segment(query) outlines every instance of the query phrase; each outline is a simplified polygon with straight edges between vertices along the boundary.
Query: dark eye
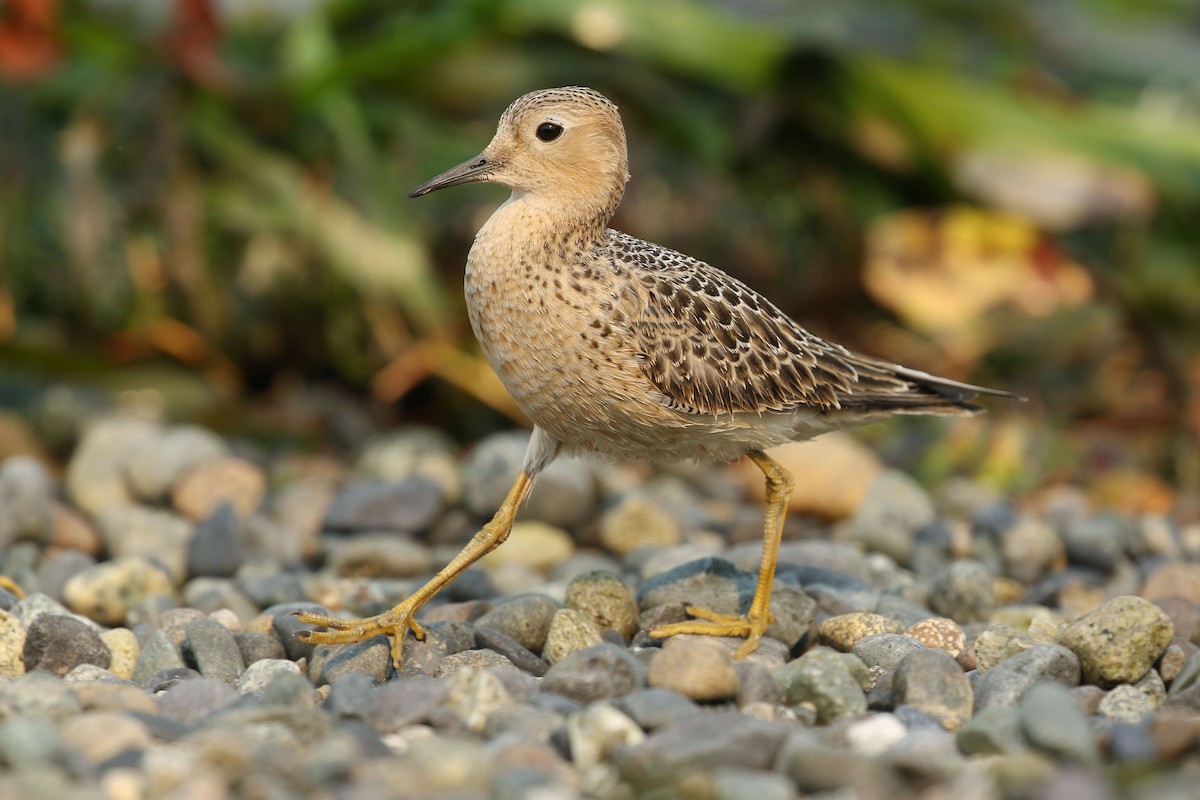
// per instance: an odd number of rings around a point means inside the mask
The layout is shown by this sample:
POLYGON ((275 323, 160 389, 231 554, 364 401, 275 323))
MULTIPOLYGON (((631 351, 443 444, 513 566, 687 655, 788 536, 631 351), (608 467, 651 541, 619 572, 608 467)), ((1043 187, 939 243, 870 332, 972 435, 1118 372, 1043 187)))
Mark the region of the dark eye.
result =
POLYGON ((563 127, 558 124, 550 122, 543 122, 536 128, 536 135, 538 139, 544 142, 554 141, 563 133, 563 127))

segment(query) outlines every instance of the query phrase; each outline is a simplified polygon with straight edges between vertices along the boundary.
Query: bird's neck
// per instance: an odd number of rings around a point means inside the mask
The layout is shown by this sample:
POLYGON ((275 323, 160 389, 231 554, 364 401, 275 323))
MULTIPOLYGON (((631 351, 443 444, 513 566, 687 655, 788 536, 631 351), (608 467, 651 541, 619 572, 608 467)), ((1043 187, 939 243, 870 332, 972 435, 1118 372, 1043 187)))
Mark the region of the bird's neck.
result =
POLYGON ((594 203, 564 202, 556 198, 515 191, 513 195, 495 211, 476 236, 476 247, 482 246, 497 254, 506 253, 511 257, 523 255, 535 257, 549 246, 556 249, 566 247, 575 250, 587 250, 600 241, 620 197, 594 203))

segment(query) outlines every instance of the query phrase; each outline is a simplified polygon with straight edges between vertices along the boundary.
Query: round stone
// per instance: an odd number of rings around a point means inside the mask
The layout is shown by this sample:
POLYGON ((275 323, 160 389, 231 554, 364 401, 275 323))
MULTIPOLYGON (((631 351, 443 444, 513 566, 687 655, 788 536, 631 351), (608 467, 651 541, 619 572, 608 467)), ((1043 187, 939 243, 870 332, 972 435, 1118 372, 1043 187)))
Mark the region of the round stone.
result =
POLYGON ((647 672, 647 682, 649 686, 672 690, 699 702, 723 700, 737 696, 739 684, 738 677, 728 650, 718 643, 701 636, 675 636, 667 640, 660 651, 651 658, 647 672))
POLYGON ((244 459, 229 456, 208 461, 184 473, 173 485, 171 491, 172 504, 182 515, 194 522, 209 518, 219 507, 228 503, 239 517, 244 518, 249 516, 261 506, 266 492, 266 475, 260 467, 244 459))
POLYGON ((628 640, 637 632, 639 613, 637 604, 632 594, 616 573, 602 570, 583 572, 575 577, 567 585, 564 606, 588 615, 600 630, 615 630, 628 640))
POLYGON ((843 652, 850 652, 856 643, 867 636, 882 633, 899 633, 898 626, 887 618, 877 614, 866 612, 855 612, 826 618, 819 626, 818 635, 820 642, 843 652))
POLYGON ((974 696, 971 683, 952 655, 941 649, 922 649, 908 654, 896 669, 893 680, 893 697, 895 705, 913 707, 940 723, 946 730, 956 731, 971 718, 974 704, 974 696))
POLYGON ((930 589, 928 600, 929 607, 941 616, 948 617, 960 623, 985 622, 996 606, 993 585, 993 576, 983 564, 970 560, 961 560, 953 563, 936 579, 930 589))
POLYGON ((512 638, 532 652, 539 653, 544 648, 552 620, 559 609, 559 605, 545 595, 537 594, 530 594, 512 598, 499 604, 476 620, 476 625, 497 630, 512 638))
POLYGON ((572 653, 602 643, 603 639, 601 630, 590 615, 576 609, 564 608, 556 611, 551 621, 542 652, 542 658, 549 664, 556 663, 572 653))
POLYGON ((965 633, 957 623, 950 619, 942 617, 935 617, 917 622, 905 631, 904 635, 914 638, 927 647, 945 651, 956 658, 965 648, 965 633))
POLYGON ((68 580, 63 591, 64 600, 70 609, 106 625, 122 625, 130 608, 153 596, 173 596, 174 586, 165 571, 144 556, 128 555, 117 557, 85 569, 68 580))
POLYGON ((96 631, 70 616, 47 615, 37 619, 28 629, 23 650, 23 659, 26 671, 43 670, 59 675, 65 675, 80 664, 92 664, 106 669, 111 661, 111 654, 96 631))
POLYGON ((619 557, 624 557, 637 548, 652 545, 666 547, 674 546, 681 541, 681 533, 675 520, 658 505, 645 497, 637 495, 628 495, 601 516, 599 523, 599 536, 601 544, 610 552, 619 557))
POLYGON ((574 541, 568 533, 561 528, 536 520, 523 520, 514 524, 509 536, 504 544, 482 557, 478 563, 486 569, 493 569, 509 565, 523 566, 545 573, 570 558, 575 549, 574 541))
POLYGON ((867 710, 867 701, 859 682, 850 672, 840 653, 828 648, 817 648, 776 670, 773 676, 783 695, 784 702, 790 705, 807 704, 816 709, 818 723, 827 724, 835 720, 865 714, 867 710))
POLYGON ((1107 688, 1123 683, 1134 683, 1143 677, 1171 642, 1174 632, 1170 618, 1154 604, 1139 597, 1123 596, 1112 599, 1066 626, 1060 631, 1059 641, 1074 652, 1079 659, 1085 681, 1107 688))

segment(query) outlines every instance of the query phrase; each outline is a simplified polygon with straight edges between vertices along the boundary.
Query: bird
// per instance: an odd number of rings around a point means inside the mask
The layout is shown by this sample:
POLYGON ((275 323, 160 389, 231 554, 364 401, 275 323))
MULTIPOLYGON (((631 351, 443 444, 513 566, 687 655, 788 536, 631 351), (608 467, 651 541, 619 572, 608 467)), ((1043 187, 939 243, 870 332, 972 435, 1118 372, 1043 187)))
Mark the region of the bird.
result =
POLYGON ((1021 400, 1014 393, 958 382, 860 353, 810 333, 751 287, 706 262, 608 227, 629 180, 626 134, 617 106, 596 90, 576 86, 533 91, 518 98, 502 113, 493 139, 480 154, 413 188, 410 198, 464 184, 497 183, 512 191, 477 233, 467 259, 463 289, 470 322, 483 354, 534 427, 522 465, 501 507, 447 566, 392 609, 370 618, 351 620, 315 613, 299 613, 299 621, 327 629, 299 632, 303 641, 320 644, 356 643, 381 634, 390 636, 392 660, 400 668, 406 632, 425 638, 415 612, 468 567, 504 542, 538 474, 561 455, 588 455, 613 460, 728 462, 745 456, 762 471, 766 485, 763 551, 755 592, 744 614, 718 613, 700 606, 687 606, 688 619, 652 628, 652 638, 692 634, 743 638, 734 655, 740 659, 755 651, 771 620, 772 586, 793 478, 766 450, 771 447, 900 415, 963 416, 983 411, 969 401, 981 395, 1021 400))

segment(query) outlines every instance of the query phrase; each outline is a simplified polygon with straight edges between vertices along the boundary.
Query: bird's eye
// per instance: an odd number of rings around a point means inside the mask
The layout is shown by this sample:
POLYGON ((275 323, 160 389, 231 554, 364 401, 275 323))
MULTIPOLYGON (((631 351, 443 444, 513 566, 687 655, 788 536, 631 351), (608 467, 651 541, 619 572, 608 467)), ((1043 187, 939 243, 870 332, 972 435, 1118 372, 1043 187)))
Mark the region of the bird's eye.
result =
POLYGON ((551 142, 558 138, 563 132, 563 127, 558 124, 550 122, 543 122, 536 128, 536 135, 538 139, 544 142, 551 142))

